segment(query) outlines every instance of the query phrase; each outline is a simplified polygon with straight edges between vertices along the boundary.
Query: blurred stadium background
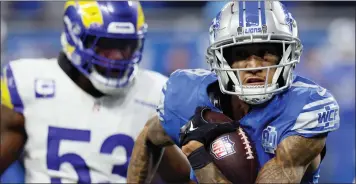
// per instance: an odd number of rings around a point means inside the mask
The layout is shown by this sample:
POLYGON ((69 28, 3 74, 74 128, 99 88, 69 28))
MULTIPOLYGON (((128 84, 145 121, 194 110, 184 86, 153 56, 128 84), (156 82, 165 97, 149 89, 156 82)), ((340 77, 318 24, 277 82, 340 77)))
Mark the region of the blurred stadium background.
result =
MULTIPOLYGON (((328 151, 324 163, 323 161, 320 183, 351 183, 355 176, 355 10, 354 2, 283 2, 297 21, 299 26, 300 37, 304 46, 303 57, 295 72, 309 77, 323 86, 331 90, 337 99, 341 108, 341 126, 339 130, 329 135, 327 146, 328 151)), ((204 56, 208 43, 208 27, 213 18, 226 1, 214 2, 147 2, 142 2, 149 28, 143 60, 140 66, 152 69, 167 75, 178 68, 208 68, 205 63, 204 56)), ((43 57, 47 58, 56 57, 60 48, 59 36, 62 29, 62 12, 63 2, 55 2, 51 1, 43 2, 20 1, 16 2, 1 2, 1 66, 11 60, 26 57, 43 57)))

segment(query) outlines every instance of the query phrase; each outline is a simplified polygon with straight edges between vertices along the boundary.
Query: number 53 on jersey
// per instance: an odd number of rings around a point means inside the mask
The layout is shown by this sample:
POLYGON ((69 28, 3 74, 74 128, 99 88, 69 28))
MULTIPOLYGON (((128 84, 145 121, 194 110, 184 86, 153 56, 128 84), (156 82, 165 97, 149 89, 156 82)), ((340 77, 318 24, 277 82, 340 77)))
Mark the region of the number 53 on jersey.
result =
MULTIPOLYGON (((48 131, 47 148, 47 168, 50 170, 59 171, 62 164, 67 163, 71 164, 75 170, 78 177, 78 183, 91 183, 92 181, 90 175, 90 169, 87 164, 87 161, 81 156, 75 153, 70 153, 60 154, 60 145, 63 145, 63 141, 71 141, 81 143, 90 143, 91 139, 91 132, 88 130, 71 129, 54 127, 50 126, 48 131)), ((110 136, 104 140, 101 146, 97 151, 91 154, 112 154, 115 148, 119 147, 123 147, 126 152, 126 157, 127 159, 125 163, 121 165, 113 163, 112 173, 126 178, 128 165, 133 148, 134 144, 133 138, 127 135, 123 134, 115 134, 110 136)), ((52 177, 51 179, 51 183, 61 183, 60 178, 52 177)), ((82 150, 85 151, 91 151, 89 150, 82 150)))

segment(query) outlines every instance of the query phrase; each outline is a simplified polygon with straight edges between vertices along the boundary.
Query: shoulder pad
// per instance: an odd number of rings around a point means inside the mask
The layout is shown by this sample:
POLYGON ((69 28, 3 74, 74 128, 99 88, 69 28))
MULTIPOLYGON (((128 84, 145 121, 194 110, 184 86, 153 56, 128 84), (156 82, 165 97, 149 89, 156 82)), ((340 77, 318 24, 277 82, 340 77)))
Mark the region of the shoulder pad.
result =
POLYGON ((213 82, 217 80, 215 75, 211 72, 207 70, 201 69, 191 69, 189 70, 178 70, 172 73, 163 89, 162 90, 160 104, 157 110, 159 118, 167 134, 177 143, 178 139, 179 131, 180 127, 184 125, 194 113, 196 106, 208 106, 214 108, 210 101, 206 91, 208 85, 213 82))
POLYGON ((294 121, 293 121, 288 134, 293 134, 302 136, 307 137, 312 137, 321 134, 333 131, 339 128, 340 121, 339 112, 339 106, 337 102, 331 93, 326 89, 310 81, 299 81, 294 83, 288 93, 287 97, 289 102, 284 112, 288 114, 289 117, 293 117, 294 121))
POLYGON ((8 63, 4 66, 3 71, 1 77, 1 103, 6 106, 22 114, 25 104, 28 104, 30 100, 29 96, 31 96, 34 87, 33 82, 34 77, 40 74, 47 72, 48 74, 52 74, 53 71, 48 71, 48 67, 58 66, 53 64, 58 61, 54 57, 54 59, 39 58, 37 59, 29 58, 25 58, 23 59, 13 60, 8 63))
POLYGON ((9 62, 3 69, 3 71, 1 74, 1 104, 17 112, 22 113, 24 108, 23 102, 20 96, 18 91, 18 87, 16 84, 16 79, 12 68, 9 62))

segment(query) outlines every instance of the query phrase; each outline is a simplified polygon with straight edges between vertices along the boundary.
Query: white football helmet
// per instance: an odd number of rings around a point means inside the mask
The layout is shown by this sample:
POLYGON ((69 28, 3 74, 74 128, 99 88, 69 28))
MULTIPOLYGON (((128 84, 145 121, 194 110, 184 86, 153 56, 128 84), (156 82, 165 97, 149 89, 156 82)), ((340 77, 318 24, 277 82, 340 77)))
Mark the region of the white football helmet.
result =
POLYGON ((297 23, 292 16, 280 2, 276 1, 234 1, 226 4, 214 19, 209 29, 210 35, 210 45, 207 50, 207 60, 213 70, 217 74, 220 88, 222 93, 239 96, 239 98, 249 104, 261 104, 271 99, 274 95, 287 89, 291 85, 292 79, 292 72, 299 60, 302 52, 302 45, 298 37, 297 23), (281 59, 277 65, 263 67, 232 69, 223 56, 225 48, 241 45, 261 43, 264 44, 268 43, 281 44, 283 49, 281 59), (266 80, 264 85, 243 85, 240 76, 240 71, 267 70, 267 80, 269 70, 276 68, 271 84, 266 80))

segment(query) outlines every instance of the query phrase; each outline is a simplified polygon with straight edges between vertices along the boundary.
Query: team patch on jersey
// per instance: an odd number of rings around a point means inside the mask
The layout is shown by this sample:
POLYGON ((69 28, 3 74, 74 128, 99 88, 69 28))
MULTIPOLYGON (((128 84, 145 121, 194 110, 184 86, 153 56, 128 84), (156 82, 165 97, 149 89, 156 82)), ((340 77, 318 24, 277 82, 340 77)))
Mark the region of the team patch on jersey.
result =
POLYGON ((230 140, 228 134, 217 139, 212 143, 211 147, 211 151, 216 159, 221 159, 228 156, 233 154, 237 152, 235 151, 234 146, 234 142, 230 140))
POLYGON ((265 152, 269 153, 274 154, 277 147, 277 133, 276 128, 272 126, 269 126, 263 130, 262 135, 262 145, 265 151, 265 152))
POLYGON ((325 110, 319 113, 318 114, 318 123, 320 124, 324 124, 324 125, 326 128, 331 127, 333 127, 338 120, 338 106, 333 105, 329 105, 324 107, 325 110))
POLYGON ((35 82, 35 97, 38 98, 51 98, 55 96, 55 81, 51 79, 36 79, 35 82))

